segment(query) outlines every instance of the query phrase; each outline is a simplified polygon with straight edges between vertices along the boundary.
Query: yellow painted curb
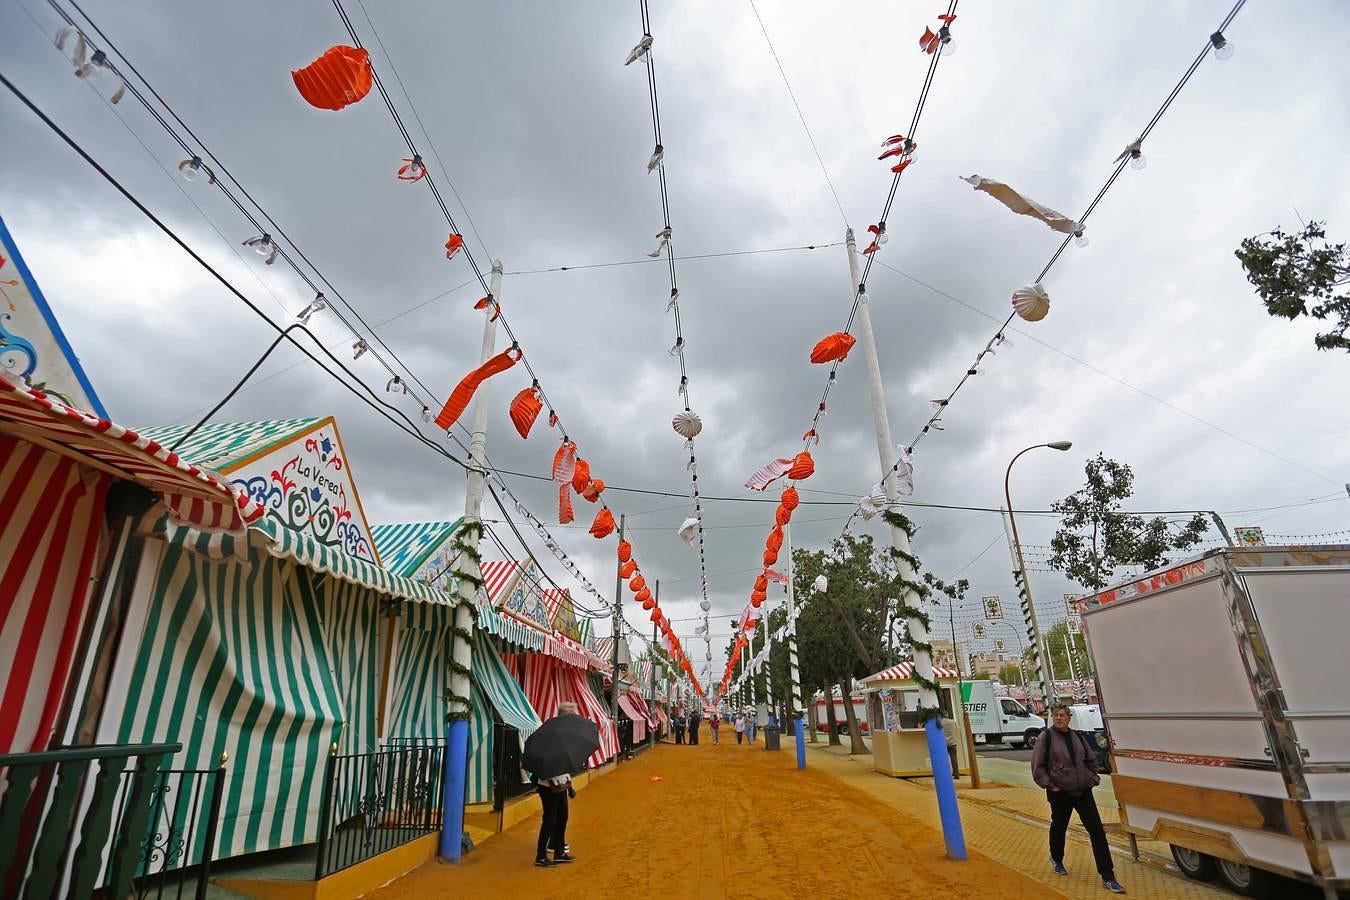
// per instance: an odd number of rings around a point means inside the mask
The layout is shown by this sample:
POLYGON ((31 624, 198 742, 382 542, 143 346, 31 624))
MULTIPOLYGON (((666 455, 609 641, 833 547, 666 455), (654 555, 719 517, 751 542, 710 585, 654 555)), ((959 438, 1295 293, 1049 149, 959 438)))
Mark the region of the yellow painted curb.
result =
POLYGON ((287 881, 220 878, 211 880, 220 886, 259 900, 346 900, 363 895, 383 886, 435 858, 440 840, 440 833, 431 833, 317 881, 287 881))

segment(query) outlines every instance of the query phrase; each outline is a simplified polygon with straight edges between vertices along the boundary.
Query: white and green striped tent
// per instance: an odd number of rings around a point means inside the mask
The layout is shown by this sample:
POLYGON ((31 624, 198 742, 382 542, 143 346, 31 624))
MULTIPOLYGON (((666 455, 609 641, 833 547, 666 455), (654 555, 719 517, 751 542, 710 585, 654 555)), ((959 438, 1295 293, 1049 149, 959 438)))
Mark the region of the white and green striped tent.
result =
POLYGON ((382 610, 398 600, 407 608, 449 613, 453 599, 427 584, 407 579, 329 549, 309 537, 262 518, 246 538, 176 527, 163 515, 145 517, 140 555, 127 553, 119 561, 129 573, 126 605, 97 730, 98 741, 124 743, 176 741, 184 746, 173 762, 175 768, 204 769, 224 764, 227 772, 216 854, 225 857, 309 842, 316 839, 323 773, 330 747, 343 754, 376 750, 382 646, 379 637, 382 610))
MULTIPOLYGON (((492 802, 493 726, 497 720, 518 729, 522 742, 540 723, 523 691, 505 665, 489 635, 495 635, 513 649, 536 650, 543 646, 544 635, 495 611, 483 590, 478 598, 479 626, 474 645, 468 778, 466 784, 466 803, 492 802)), ((448 688, 451 631, 449 609, 424 606, 405 609, 394 626, 384 734, 391 739, 423 738, 444 733, 444 696, 448 688)), ((382 560, 393 572, 454 591, 448 572, 453 559, 452 541, 461 521, 378 525, 371 529, 382 560)))

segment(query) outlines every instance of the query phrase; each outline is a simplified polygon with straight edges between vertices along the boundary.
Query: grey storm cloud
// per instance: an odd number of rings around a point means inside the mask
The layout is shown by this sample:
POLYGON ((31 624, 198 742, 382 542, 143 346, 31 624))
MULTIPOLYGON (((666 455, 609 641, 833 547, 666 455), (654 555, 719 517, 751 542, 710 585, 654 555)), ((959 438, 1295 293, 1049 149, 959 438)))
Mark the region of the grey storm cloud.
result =
MULTIPOLYGON (((1251 4, 1228 31, 1238 51, 1230 62, 1207 60, 1145 145, 1149 168, 1127 171, 1090 220, 1091 246, 1069 249, 1046 280, 1053 307, 1044 322, 1020 324, 915 451, 918 502, 997 508, 1007 459, 1028 444, 1070 438, 1071 453, 1028 455, 1014 477, 1017 506, 1040 510, 1081 483, 1083 461, 1100 450, 1136 468, 1138 509, 1216 509, 1279 534, 1332 533, 1347 523, 1347 360, 1312 350, 1309 327, 1268 319, 1231 255, 1241 237, 1313 215, 1350 230, 1350 197, 1337 180, 1350 123, 1342 95, 1350 63, 1337 44, 1350 12, 1328 0, 1287 18, 1276 4, 1251 4)), ((869 287, 895 441, 907 443, 1004 318, 1011 290, 1033 279, 1060 238, 956 180, 973 172, 1002 180, 1076 217, 1229 7, 1227 0, 1147 7, 966 0, 954 26, 961 52, 941 63, 869 287)), ((806 360, 813 342, 845 325, 850 293, 842 220, 748 4, 691 2, 652 9, 675 248, 681 255, 811 245, 821 249, 680 260, 678 268, 693 404, 706 423, 697 445, 704 494, 751 499, 741 483, 762 463, 798 449, 826 376, 806 360)), ((641 31, 636 4, 407 3, 348 8, 388 85, 481 265, 498 256, 509 273, 643 259, 661 222, 644 72, 621 62, 641 31)), ((394 181, 405 146, 377 95, 335 114, 303 105, 288 74, 348 37, 327 2, 214 6, 90 0, 85 8, 126 55, 439 401, 478 358, 481 290, 463 260, 444 260, 445 222, 424 187, 394 181)), ((272 339, 271 331, 168 241, 10 96, 0 97, 0 209, 116 420, 131 424, 193 421, 220 398, 272 339)), ((501 304, 571 435, 607 484, 683 494, 688 488, 682 444, 668 424, 680 407, 665 265, 643 264, 507 275, 501 304)), ((880 211, 891 176, 876 158, 879 139, 907 127, 926 62, 916 38, 932 17, 916 6, 763 4, 758 4, 851 224, 860 234, 880 211)), ((290 321, 312 295, 284 266, 265 269, 238 246, 252 229, 218 193, 169 175, 183 154, 132 100, 109 108, 104 86, 76 81, 49 39, 59 20, 35 0, 0 7, 0 69, 276 321, 290 321)), ((335 414, 369 515, 375 522, 457 517, 463 508, 463 472, 394 429, 287 347, 219 415, 232 419, 335 414)), ((824 546, 879 473, 862 363, 849 359, 831 399, 807 501, 793 526, 797 547, 824 546)), ((978 510, 916 509, 917 552, 936 574, 973 580, 962 635, 983 593, 1012 594, 999 515, 978 510)), ((662 603, 674 620, 697 614, 697 558, 673 533, 691 505, 679 497, 611 491, 649 580, 662 579, 662 603)), ((773 507, 715 500, 704 505, 716 651, 748 594, 773 507)), ((558 436, 540 425, 527 443, 511 431, 505 405, 527 381, 519 367, 490 383, 489 456, 500 470, 545 474, 558 436)), ((603 592, 613 591, 613 545, 585 535, 592 506, 577 500, 578 523, 553 532, 603 592)), ((506 476, 516 494, 548 523, 557 497, 549 483, 506 476)), ((316 329, 345 361, 353 336, 321 314, 316 329)), ((1064 579, 1037 572, 1040 605, 1055 609, 1064 579)), ((379 393, 388 375, 368 356, 350 365, 379 393)), ((1048 544, 1053 519, 1027 516, 1027 543, 1048 544)), ((530 544, 561 584, 565 575, 530 534, 530 544)))

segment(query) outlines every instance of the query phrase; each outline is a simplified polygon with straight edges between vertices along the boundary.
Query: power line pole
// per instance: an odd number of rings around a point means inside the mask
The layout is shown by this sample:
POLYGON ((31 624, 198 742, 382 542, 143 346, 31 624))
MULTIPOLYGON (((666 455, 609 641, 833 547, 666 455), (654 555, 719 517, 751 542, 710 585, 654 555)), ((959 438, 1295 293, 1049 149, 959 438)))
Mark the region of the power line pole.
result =
MULTIPOLYGON (((616 586, 613 605, 612 628, 613 637, 612 656, 612 715, 616 737, 619 735, 618 723, 620 674, 619 669, 619 643, 621 638, 623 586, 623 578, 621 572, 622 564, 616 559, 616 586)), ((625 516, 621 513, 618 536, 620 542, 624 541, 625 525, 625 516)), ((618 760, 623 754, 619 753, 616 759, 616 766, 618 760)))
MULTIPOLYGON (((471 634, 474 626, 473 610, 476 588, 463 577, 458 582, 458 602, 454 614, 451 641, 452 672, 450 678, 449 712, 451 717, 447 730, 443 799, 443 824, 439 845, 439 855, 446 860, 457 863, 462 855, 464 807, 468 753, 472 652, 472 642, 463 638, 463 634, 471 634)), ((481 508, 486 485, 485 454, 489 383, 485 381, 477 390, 474 404, 469 449, 469 461, 463 525, 476 553, 481 534, 481 508)), ((488 315, 485 319, 480 359, 485 363, 495 354, 495 316, 488 315)), ((500 302, 503 268, 500 259, 492 262, 489 291, 493 299, 500 302)), ((471 560, 464 560, 461 552, 459 563, 475 570, 478 566, 471 560)))
MULTIPOLYGON (((866 363, 877 446, 888 513, 899 509, 899 495, 892 463, 895 450, 889 425, 883 384, 865 284, 861 282, 860 266, 853 230, 847 228, 846 245, 851 279, 851 291, 856 290, 858 331, 866 363)), ((924 722, 943 832, 948 856, 957 860, 967 860, 967 851, 944 734, 939 717, 933 716, 924 722)), ((916 645, 929 643, 928 629, 919 618, 908 617, 906 621, 913 648, 914 673, 928 683, 935 682, 930 651, 916 645)), ((900 578, 912 583, 918 576, 909 560, 910 550, 908 533, 897 525, 889 524, 892 547, 903 554, 897 562, 900 578)), ((920 704, 928 710, 940 708, 937 692, 921 683, 919 687, 920 704)), ((906 587, 900 596, 905 607, 917 609, 921 601, 914 589, 906 587)))

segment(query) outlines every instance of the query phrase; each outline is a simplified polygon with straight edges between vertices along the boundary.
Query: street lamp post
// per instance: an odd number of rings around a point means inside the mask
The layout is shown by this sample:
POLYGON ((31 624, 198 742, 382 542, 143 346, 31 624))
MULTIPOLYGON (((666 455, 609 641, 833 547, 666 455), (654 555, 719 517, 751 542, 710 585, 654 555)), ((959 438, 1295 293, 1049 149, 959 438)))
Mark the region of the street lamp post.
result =
POLYGON ((1048 704, 1051 695, 1047 688, 1045 667, 1048 656, 1038 624, 1035 607, 1015 519, 1010 493, 1010 477, 1013 465, 1023 455, 1031 450, 1046 447, 1060 451, 1068 451, 1073 445, 1068 441, 1057 441, 1033 445, 1018 452, 1011 460, 1005 473, 1005 494, 1017 568, 1013 575, 1019 579, 1023 600, 1023 609, 1028 631, 1028 637, 1034 647, 1035 659, 1035 675, 1039 684, 1043 701, 1048 704))

